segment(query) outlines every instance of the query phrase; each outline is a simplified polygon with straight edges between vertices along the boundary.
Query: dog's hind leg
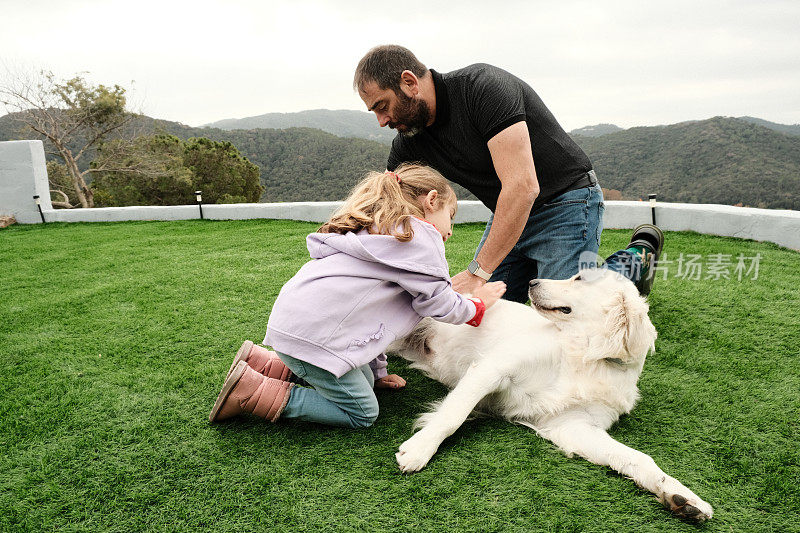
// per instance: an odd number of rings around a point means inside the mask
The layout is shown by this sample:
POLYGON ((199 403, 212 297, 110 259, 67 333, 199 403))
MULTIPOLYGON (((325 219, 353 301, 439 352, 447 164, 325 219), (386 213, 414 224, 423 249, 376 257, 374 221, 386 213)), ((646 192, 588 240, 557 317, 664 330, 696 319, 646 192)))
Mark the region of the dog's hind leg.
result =
POLYGON ((400 446, 396 457, 401 470, 406 473, 418 471, 424 467, 435 453, 442 442, 460 427, 481 399, 498 389, 502 382, 502 375, 493 364, 484 362, 470 367, 455 387, 438 406, 436 410, 421 417, 423 428, 400 446))
POLYGON ((655 494, 661 502, 675 514, 688 520, 703 522, 712 517, 713 511, 711 506, 678 481, 664 473, 650 456, 629 447, 615 440, 603 429, 597 426, 594 419, 586 410, 567 412, 537 427, 538 433, 555 444, 568 455, 577 454, 593 463, 608 466, 627 477, 631 478, 641 487, 655 494))
POLYGON ((387 348, 387 352, 393 353, 398 355, 409 361, 416 362, 420 362, 424 361, 431 356, 432 352, 430 346, 430 342, 435 333, 435 327, 433 319, 428 318, 424 318, 407 336, 393 341, 387 348))

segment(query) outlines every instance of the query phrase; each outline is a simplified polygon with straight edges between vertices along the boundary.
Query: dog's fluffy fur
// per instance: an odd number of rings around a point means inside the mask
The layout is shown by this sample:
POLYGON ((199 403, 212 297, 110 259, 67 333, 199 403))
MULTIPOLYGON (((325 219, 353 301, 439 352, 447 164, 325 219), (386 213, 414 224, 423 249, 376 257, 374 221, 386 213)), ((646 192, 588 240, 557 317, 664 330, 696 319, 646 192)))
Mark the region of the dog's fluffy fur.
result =
POLYGON ((570 455, 577 454, 596 464, 607 465, 656 495, 663 504, 682 517, 702 522, 713 515, 712 507, 675 479, 664 473, 649 456, 626 446, 611 438, 606 431, 621 415, 630 412, 638 398, 637 382, 647 353, 655 347, 656 331, 647 314, 648 306, 631 282, 605 270, 587 270, 568 280, 532 280, 529 293, 531 306, 501 300, 487 311, 480 327, 457 326, 426 319, 405 339, 390 346, 390 350, 411 361, 412 365, 453 390, 416 422, 421 429, 400 446, 396 458, 403 473, 421 470, 436 452, 440 444, 460 426, 474 410, 489 413, 529 427, 570 455))

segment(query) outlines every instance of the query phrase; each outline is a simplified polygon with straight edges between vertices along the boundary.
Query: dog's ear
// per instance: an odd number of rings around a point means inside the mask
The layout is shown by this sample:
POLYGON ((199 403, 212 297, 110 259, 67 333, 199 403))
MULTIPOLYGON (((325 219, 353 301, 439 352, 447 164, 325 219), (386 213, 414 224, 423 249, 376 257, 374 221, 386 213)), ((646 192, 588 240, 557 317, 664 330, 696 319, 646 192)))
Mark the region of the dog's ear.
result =
POLYGON ((586 355, 586 360, 595 360, 607 358, 615 358, 627 361, 645 356, 649 350, 653 349, 657 333, 648 316, 648 305, 642 297, 632 292, 620 291, 615 298, 610 306, 606 308, 606 319, 603 329, 595 333, 589 342, 589 349, 586 355))
POLYGON ((648 315, 649 307, 646 301, 638 294, 625 296, 625 307, 627 311, 627 330, 625 338, 625 345, 627 353, 633 358, 643 357, 655 348, 654 344, 657 337, 657 332, 648 315))

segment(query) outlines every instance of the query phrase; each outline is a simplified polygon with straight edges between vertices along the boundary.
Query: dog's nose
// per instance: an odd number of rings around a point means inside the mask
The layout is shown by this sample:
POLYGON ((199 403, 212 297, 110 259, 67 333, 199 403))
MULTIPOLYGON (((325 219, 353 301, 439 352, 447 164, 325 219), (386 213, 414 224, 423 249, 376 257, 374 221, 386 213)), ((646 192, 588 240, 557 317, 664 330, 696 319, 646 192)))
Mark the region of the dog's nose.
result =
POLYGON ((534 279, 529 282, 529 287, 532 288, 536 287, 539 283, 540 283, 538 279, 534 279))

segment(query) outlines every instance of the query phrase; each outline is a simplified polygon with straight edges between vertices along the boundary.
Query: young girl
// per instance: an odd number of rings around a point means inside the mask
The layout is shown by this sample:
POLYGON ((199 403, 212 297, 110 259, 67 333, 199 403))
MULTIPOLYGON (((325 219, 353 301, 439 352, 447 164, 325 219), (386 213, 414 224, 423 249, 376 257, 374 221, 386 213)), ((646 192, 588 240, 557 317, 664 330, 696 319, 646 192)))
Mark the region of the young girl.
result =
POLYGON ((451 235, 451 223, 457 207, 455 194, 443 176, 431 168, 407 163, 394 172, 370 173, 354 190, 344 204, 317 232, 306 237, 311 260, 282 288, 269 318, 264 344, 272 345, 277 354, 246 340, 234 361, 210 415, 211 423, 249 412, 274 422, 280 417, 354 428, 371 426, 378 414, 378 403, 372 387, 401 388, 406 384, 402 377, 387 374, 385 350, 392 341, 408 334, 423 316, 454 324, 480 325, 484 311, 500 298, 506 289, 502 282, 484 284, 470 299, 452 290, 443 244, 451 235))

